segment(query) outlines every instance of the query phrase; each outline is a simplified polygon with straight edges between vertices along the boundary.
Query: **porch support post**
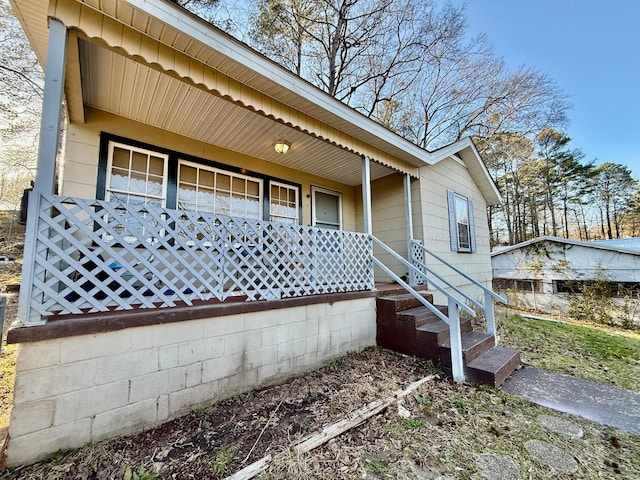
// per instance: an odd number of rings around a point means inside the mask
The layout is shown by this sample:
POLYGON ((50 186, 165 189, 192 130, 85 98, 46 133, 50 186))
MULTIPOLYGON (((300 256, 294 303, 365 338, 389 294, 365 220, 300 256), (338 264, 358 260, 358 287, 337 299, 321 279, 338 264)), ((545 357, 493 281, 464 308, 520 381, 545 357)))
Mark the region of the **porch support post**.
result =
MULTIPOLYGON (((404 189, 405 217, 407 240, 407 260, 413 265, 413 251, 412 244, 413 236, 412 213, 411 181, 410 174, 404 174, 404 189)), ((416 281, 415 274, 410 268, 409 277, 409 286, 415 286, 417 282, 416 281)))
POLYGON ((363 199, 364 233, 371 235, 372 233, 372 224, 371 201, 371 187, 370 164, 370 160, 367 156, 362 156, 362 191, 363 199))
POLYGON ((54 192, 56 164, 63 105, 65 66, 66 60, 67 28, 62 22, 54 18, 49 18, 49 35, 46 66, 45 71, 45 80, 37 167, 34 191, 43 194, 50 194, 54 192))
POLYGON ((67 30, 66 25, 52 17, 49 21, 49 34, 40 133, 38 157, 34 189, 30 194, 27 212, 27 223, 25 233, 24 256, 17 322, 24 325, 36 325, 45 323, 38 312, 31 312, 31 300, 33 293, 33 285, 35 277, 43 273, 36 271, 35 261, 38 235, 44 233, 39 231, 38 218, 40 213, 41 195, 45 194, 49 195, 54 193, 56 165, 63 106, 64 84, 66 57, 67 30))

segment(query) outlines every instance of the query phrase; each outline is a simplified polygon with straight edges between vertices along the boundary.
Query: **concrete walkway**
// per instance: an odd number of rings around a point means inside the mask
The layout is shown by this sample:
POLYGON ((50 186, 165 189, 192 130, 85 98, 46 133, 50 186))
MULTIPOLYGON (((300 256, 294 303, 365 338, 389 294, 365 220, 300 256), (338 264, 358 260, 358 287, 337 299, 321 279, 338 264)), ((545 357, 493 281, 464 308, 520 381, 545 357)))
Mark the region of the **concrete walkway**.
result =
POLYGON ((505 392, 512 394, 549 408, 578 416, 634 434, 640 435, 640 393, 633 392, 623 389, 558 373, 552 372, 531 367, 526 367, 515 373, 505 382, 502 388, 505 392))

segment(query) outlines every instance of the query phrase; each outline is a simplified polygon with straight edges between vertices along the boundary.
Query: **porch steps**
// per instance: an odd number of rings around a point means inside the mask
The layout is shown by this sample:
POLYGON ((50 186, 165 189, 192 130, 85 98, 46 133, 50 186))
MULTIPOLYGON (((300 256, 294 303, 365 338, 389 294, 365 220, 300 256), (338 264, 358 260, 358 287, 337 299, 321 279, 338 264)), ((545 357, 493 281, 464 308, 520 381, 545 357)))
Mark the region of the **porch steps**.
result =
MULTIPOLYGON (((377 342, 379 346, 430 360, 447 374, 451 376, 451 355, 449 326, 410 294, 395 290, 380 292, 377 299, 377 342)), ((470 320, 463 317, 460 321, 465 381, 499 387, 520 364, 520 354, 516 350, 495 346, 495 337, 489 333, 473 331, 470 320)), ((434 298, 426 292, 419 292, 432 304, 434 298)), ((440 310, 447 315, 447 306, 433 305, 440 310)))

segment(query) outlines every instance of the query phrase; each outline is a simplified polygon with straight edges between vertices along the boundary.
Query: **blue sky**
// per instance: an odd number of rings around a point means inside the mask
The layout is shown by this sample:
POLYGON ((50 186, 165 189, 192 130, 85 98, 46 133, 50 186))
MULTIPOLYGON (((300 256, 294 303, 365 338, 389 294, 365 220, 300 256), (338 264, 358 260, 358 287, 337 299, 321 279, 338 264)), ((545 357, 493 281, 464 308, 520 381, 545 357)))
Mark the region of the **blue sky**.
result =
POLYGON ((640 179, 640 23, 640 0, 466 0, 454 0, 455 5, 465 3, 470 34, 486 33, 497 55, 504 58, 510 67, 526 65, 550 76, 568 96, 573 107, 569 112, 570 125, 565 132, 573 139, 570 146, 582 150, 586 160, 597 159, 597 164, 608 161, 627 165, 632 171, 635 178, 640 179))

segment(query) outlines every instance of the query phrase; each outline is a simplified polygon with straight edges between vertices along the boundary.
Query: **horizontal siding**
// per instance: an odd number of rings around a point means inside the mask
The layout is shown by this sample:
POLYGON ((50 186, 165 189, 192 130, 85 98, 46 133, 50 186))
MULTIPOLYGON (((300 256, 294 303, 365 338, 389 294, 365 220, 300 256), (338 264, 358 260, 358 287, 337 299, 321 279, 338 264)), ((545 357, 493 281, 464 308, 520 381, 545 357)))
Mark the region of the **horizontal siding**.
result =
POLYGON ((343 200, 343 224, 345 230, 356 231, 354 188, 320 177, 309 175, 292 169, 227 150, 107 113, 87 107, 86 114, 86 122, 82 124, 70 124, 65 149, 65 171, 61 194, 86 198, 94 198, 97 174, 100 134, 103 131, 185 154, 210 160, 240 168, 244 168, 265 175, 301 184, 300 198, 303 211, 303 224, 311 225, 311 198, 306 196, 310 194, 311 186, 318 186, 341 192, 343 200))
MULTIPOLYGON (((435 253, 485 285, 490 286, 492 276, 489 243, 488 226, 486 214, 486 202, 475 182, 462 162, 448 158, 435 165, 421 168, 420 175, 420 205, 422 225, 415 227, 415 236, 423 240, 426 248, 435 253), (473 200, 477 252, 472 254, 452 252, 450 248, 448 203, 447 202, 447 190, 452 190, 473 200)), ((473 297, 478 297, 481 293, 479 289, 470 286, 468 281, 426 257, 427 264, 455 285, 467 290, 473 297)))

